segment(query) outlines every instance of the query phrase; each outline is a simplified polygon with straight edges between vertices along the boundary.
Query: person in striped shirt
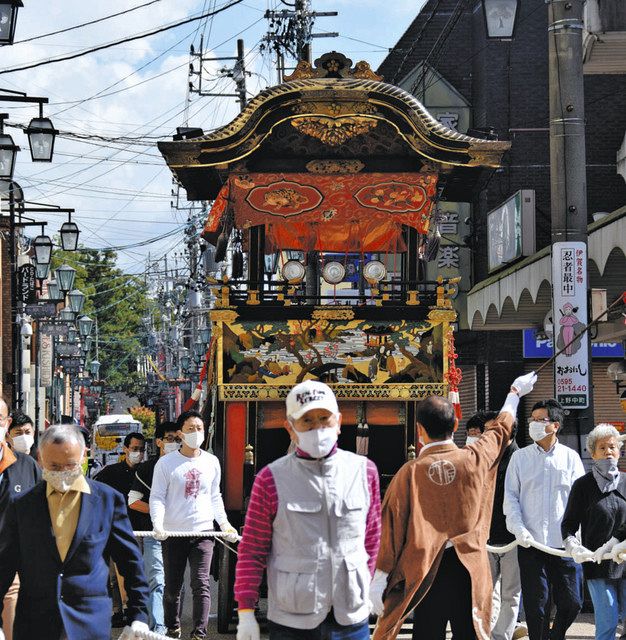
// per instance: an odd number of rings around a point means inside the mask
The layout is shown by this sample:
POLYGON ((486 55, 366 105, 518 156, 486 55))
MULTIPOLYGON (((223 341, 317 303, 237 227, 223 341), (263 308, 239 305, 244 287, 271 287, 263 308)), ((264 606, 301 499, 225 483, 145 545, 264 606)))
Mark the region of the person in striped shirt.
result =
POLYGON ((367 640, 369 609, 368 591, 380 543, 380 495, 378 471, 373 461, 336 447, 342 418, 331 387, 317 381, 308 380, 295 386, 287 397, 285 426, 296 449, 262 469, 255 478, 239 549, 234 591, 239 613, 237 640, 259 640, 260 634, 254 611, 264 570, 268 580, 268 616, 270 640, 284 640, 296 638, 332 637, 337 640, 367 640))

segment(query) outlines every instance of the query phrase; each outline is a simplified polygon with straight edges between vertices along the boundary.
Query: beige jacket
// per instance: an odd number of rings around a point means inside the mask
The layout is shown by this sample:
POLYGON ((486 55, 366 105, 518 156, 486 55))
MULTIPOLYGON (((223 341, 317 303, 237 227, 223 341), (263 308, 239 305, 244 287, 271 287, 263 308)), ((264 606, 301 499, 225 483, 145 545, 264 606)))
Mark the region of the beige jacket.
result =
POLYGON ((508 413, 502 413, 487 425, 484 434, 477 442, 462 449, 451 443, 429 447, 416 459, 405 464, 394 477, 387 490, 382 507, 382 540, 376 568, 390 574, 384 601, 384 614, 379 618, 372 640, 395 639, 404 620, 427 593, 434 579, 447 541, 453 542, 459 558, 470 574, 472 586, 472 614, 478 640, 489 640, 492 591, 493 587, 486 547, 490 525, 497 463, 510 438, 514 418, 508 413))

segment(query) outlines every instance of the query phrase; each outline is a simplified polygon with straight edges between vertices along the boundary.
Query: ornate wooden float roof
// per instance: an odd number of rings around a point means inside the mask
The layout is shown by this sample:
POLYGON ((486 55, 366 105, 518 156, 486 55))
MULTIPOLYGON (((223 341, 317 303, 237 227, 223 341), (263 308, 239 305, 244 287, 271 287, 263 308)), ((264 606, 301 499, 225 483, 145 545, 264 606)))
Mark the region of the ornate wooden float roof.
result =
POLYGON ((352 61, 338 52, 329 52, 315 61, 315 65, 302 61, 284 83, 266 89, 259 93, 231 123, 201 136, 180 140, 159 142, 158 147, 176 177, 186 190, 190 200, 214 199, 229 173, 249 171, 339 173, 395 171, 426 171, 439 173, 443 199, 468 201, 484 167, 498 167, 510 142, 486 140, 468 136, 449 129, 433 118, 416 98, 401 88, 384 82, 363 60, 352 67, 352 61))

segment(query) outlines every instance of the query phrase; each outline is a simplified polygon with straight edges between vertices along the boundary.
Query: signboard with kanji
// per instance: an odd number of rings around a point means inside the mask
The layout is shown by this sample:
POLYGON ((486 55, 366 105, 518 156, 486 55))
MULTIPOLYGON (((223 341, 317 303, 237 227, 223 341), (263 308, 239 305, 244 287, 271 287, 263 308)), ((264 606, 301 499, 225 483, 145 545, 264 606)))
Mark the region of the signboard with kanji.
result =
POLYGON ((19 301, 25 304, 29 304, 35 302, 36 298, 36 273, 35 266, 29 263, 20 266, 17 271, 17 297, 19 301))
POLYGON ((555 345, 557 352, 562 350, 561 354, 556 357, 554 366, 555 376, 555 397, 564 407, 581 409, 589 406, 589 371, 588 338, 586 333, 578 338, 587 323, 587 248, 584 242, 567 241, 554 243, 552 250, 552 269, 555 345))

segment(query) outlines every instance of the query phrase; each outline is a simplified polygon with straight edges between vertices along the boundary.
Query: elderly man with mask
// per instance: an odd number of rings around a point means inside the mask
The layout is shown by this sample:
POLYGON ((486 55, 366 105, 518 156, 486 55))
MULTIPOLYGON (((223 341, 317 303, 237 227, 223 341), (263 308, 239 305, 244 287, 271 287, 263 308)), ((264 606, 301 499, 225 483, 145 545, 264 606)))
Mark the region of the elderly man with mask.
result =
POLYGON ((537 402, 532 409, 528 432, 534 443, 517 451, 511 457, 505 479, 504 512, 508 529, 517 539, 523 603, 530 640, 546 639, 550 612, 548 605, 550 587, 556 608, 554 622, 549 632, 550 640, 562 640, 582 607, 582 576, 580 566, 572 558, 555 556, 530 546, 533 541, 558 549, 562 548, 561 523, 572 485, 585 473, 580 457, 576 451, 560 443, 557 436, 563 423, 564 414, 561 405, 554 399, 537 402))
POLYGON ((108 555, 116 562, 124 578, 129 596, 129 614, 133 624, 124 631, 128 640, 136 638, 138 633, 147 631, 147 601, 148 587, 144 577, 141 554, 129 523, 124 499, 118 492, 105 485, 85 478, 81 467, 85 450, 83 436, 74 425, 55 425, 45 431, 40 440, 40 454, 44 480, 10 506, 0 538, 0 597, 5 594, 16 573, 21 577, 13 637, 19 640, 110 640, 111 601, 108 595, 108 555))
MULTIPOLYGON (((12 423, 9 406, 4 400, 0 398, 0 532, 3 528, 5 519, 10 503, 32 488, 41 478, 41 472, 34 460, 29 456, 10 449, 5 440, 8 431, 12 423)), ((11 640, 15 611, 19 589, 19 579, 16 575, 4 596, 2 619, 3 626, 7 640, 11 640)))
POLYGON ((173 638, 181 638, 180 615, 180 600, 186 567, 189 562, 193 605, 193 627, 191 640, 202 640, 206 635, 211 602, 209 575, 214 542, 208 537, 167 537, 167 531, 191 531, 198 532, 212 530, 214 521, 218 523, 220 529, 228 534, 225 538, 230 541, 238 540, 237 532, 228 521, 220 490, 221 469, 217 457, 201 449, 205 439, 205 429, 201 414, 196 411, 186 411, 179 416, 176 425, 176 434, 182 444, 181 448, 160 457, 154 469, 149 504, 151 518, 156 539, 163 541, 162 545, 165 580, 164 599, 164 622, 168 629, 167 635, 173 638))
POLYGON ((262 469, 255 479, 249 504, 236 569, 235 589, 239 618, 236 640, 260 640, 260 630, 254 614, 263 572, 267 568, 269 640, 329 638, 336 640, 368 640, 368 589, 380 542, 380 501, 378 472, 373 462, 364 457, 336 448, 342 418, 335 397, 328 385, 308 379, 292 388, 286 400, 286 426, 296 449, 262 469))

